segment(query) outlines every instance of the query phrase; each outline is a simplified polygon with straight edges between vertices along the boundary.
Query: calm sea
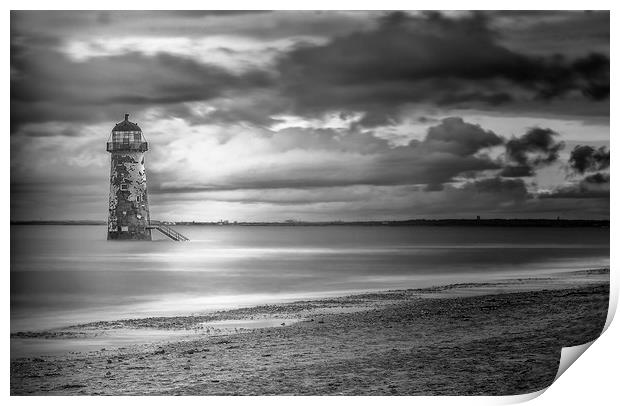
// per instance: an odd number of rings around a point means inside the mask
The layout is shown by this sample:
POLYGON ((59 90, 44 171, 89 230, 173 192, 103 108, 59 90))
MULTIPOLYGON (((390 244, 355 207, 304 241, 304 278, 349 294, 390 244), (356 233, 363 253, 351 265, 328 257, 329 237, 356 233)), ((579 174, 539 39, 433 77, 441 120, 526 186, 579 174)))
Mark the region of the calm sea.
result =
POLYGON ((155 242, 132 242, 106 241, 106 226, 11 226, 11 331, 34 330, 65 326, 82 322, 144 316, 190 314, 216 309, 372 290, 421 287, 467 281, 483 281, 516 276, 538 276, 556 272, 609 266, 609 229, 583 228, 518 228, 335 226, 324 227, 266 226, 180 226, 174 227, 192 240, 185 243, 172 242, 154 232, 155 242))

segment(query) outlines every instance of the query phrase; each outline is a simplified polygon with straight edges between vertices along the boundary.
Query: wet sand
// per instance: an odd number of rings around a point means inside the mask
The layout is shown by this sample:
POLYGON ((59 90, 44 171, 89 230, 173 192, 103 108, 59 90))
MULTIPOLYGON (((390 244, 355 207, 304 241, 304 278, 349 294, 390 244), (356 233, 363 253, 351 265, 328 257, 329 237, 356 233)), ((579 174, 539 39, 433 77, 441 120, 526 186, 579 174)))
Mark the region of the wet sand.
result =
POLYGON ((16 333, 12 335, 11 394, 56 395, 311 395, 509 395, 533 392, 551 384, 556 374, 562 347, 581 344, 597 338, 605 323, 608 305, 609 289, 607 270, 571 272, 563 277, 518 279, 422 289, 369 293, 337 298, 252 307, 192 316, 145 318, 83 324, 52 331, 16 333), (37 342, 56 344, 60 349, 47 355, 32 355, 37 342), (113 337, 126 339, 115 342, 113 337))

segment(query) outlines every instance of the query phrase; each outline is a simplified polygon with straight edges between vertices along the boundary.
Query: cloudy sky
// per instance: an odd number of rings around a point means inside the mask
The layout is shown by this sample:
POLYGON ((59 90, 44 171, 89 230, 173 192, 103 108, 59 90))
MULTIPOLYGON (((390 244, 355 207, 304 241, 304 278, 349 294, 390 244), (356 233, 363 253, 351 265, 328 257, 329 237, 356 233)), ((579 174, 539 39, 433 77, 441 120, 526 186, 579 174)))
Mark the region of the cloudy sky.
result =
POLYGON ((112 128, 126 113, 141 126, 150 145, 146 160, 152 218, 164 220, 348 220, 483 217, 609 218, 609 12, 194 12, 57 12, 11 12, 11 219, 106 219, 110 158, 104 147, 112 128))

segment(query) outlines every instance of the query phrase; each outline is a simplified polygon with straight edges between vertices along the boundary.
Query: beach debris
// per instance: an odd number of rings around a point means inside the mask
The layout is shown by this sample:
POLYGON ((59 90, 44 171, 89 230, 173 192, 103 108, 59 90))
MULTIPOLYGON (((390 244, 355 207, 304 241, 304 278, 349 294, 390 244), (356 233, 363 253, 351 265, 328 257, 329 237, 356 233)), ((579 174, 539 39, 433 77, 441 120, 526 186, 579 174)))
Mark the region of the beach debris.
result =
POLYGON ((164 349, 160 347, 160 348, 153 353, 156 355, 160 355, 165 353, 165 350, 164 349))

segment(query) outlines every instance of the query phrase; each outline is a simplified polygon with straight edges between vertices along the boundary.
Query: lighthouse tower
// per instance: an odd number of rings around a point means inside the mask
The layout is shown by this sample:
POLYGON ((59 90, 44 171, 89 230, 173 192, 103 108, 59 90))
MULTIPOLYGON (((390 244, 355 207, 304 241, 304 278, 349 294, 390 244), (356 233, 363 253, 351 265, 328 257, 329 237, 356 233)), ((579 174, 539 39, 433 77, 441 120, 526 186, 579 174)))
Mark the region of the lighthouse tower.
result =
POLYGON ((125 114, 125 119, 114 127, 111 134, 111 138, 107 143, 107 151, 111 153, 111 164, 108 227, 108 240, 151 240, 150 218, 147 194, 147 188, 144 155, 149 146, 143 137, 140 127, 135 123, 129 121, 129 114, 125 114))

